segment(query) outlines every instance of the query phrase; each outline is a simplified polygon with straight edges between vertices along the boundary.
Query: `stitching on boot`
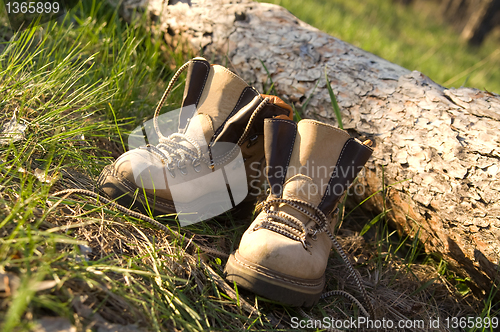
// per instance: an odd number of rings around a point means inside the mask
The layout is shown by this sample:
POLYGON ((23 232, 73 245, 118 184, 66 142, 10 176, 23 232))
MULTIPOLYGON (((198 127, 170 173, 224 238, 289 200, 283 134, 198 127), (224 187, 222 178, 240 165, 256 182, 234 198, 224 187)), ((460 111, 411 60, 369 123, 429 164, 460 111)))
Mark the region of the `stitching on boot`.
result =
MULTIPOLYGON (((245 141, 246 140, 242 141, 241 145, 235 145, 230 151, 223 155, 217 158, 217 163, 220 164, 226 163, 227 161, 231 159, 233 155, 237 150, 236 148, 242 146, 245 141)), ((224 121, 223 125, 227 122, 231 115, 224 121)), ((220 128, 219 126, 218 132, 222 131, 222 124, 220 128)), ((243 95, 243 92, 240 96, 240 100, 237 102, 239 103, 243 95)), ((261 95, 258 96, 262 103, 263 100, 260 96, 261 95)), ((254 89, 250 87, 249 87, 247 88, 254 89)), ((246 89, 245 87, 244 91, 246 89)))
POLYGON ((109 166, 105 166, 99 177, 98 176, 97 183, 98 187, 101 187, 104 182, 105 178, 110 175, 110 168, 114 169, 112 168, 114 167, 108 167, 113 165, 107 165, 109 166))
MULTIPOLYGON (((206 122, 210 125, 210 129, 215 132, 213 125, 213 123, 211 117, 207 114, 200 113, 199 115, 201 115, 207 119, 210 120, 206 122)), ((207 143, 208 145, 208 142, 207 143)))
POLYGON ((201 63, 207 67, 208 69, 208 70, 205 76, 203 84, 203 89, 201 89, 200 93, 196 101, 195 105, 197 108, 200 99, 205 87, 208 76, 210 72, 210 67, 205 61, 195 60, 193 62, 201 63))
MULTIPOLYGON (((287 169, 290 162, 292 153, 296 138, 297 132, 298 132, 297 127, 297 123, 293 122, 290 122, 290 120, 278 119, 265 119, 266 122, 282 122, 289 125, 293 126, 295 130, 294 131, 294 135, 292 140, 291 149, 290 149, 288 158, 286 163, 286 167, 287 169)), ((281 182, 281 186, 283 186, 286 178, 286 172, 284 177, 282 181, 281 182)))
MULTIPOLYGON (((247 90, 256 90, 249 86, 246 87, 245 87, 240 95, 240 96, 233 110, 229 115, 225 121, 224 124, 235 114, 235 111, 238 106, 241 102, 242 99, 244 95, 247 90)), ((262 99, 257 93, 257 98, 258 96, 261 101, 262 99)))
MULTIPOLYGON (((342 149, 338 159, 335 167, 337 168, 339 163, 342 158, 343 154, 346 149, 347 146, 350 141, 354 141, 355 142, 354 138, 351 138, 347 140, 342 149)), ((317 206, 321 206, 326 198, 326 195, 323 195, 323 197, 319 205, 317 206)), ((329 188, 331 185, 332 180, 333 182, 333 177, 331 176, 329 181, 328 184, 329 188)), ((331 208, 333 209, 326 214, 330 214, 336 208, 331 208)), ((371 149, 370 148, 363 145, 360 145, 370 150, 371 152, 371 149)), ((339 202, 341 198, 342 200, 343 194, 339 200, 339 202)))
MULTIPOLYGON (((289 153, 288 159, 286 163, 287 170, 291 159, 292 151, 293 153, 293 148, 295 143, 297 132, 297 125, 294 121, 291 125, 295 128, 294 133, 294 134, 291 146, 289 153)), ((283 187, 286 177, 286 173, 281 182, 281 186, 283 187)), ((283 120, 278 120, 276 121, 284 122, 289 124, 291 123, 290 122, 283 120)), ((282 195, 283 193, 283 188, 282 190, 282 195)))
POLYGON ((227 68, 223 66, 217 65, 219 66, 225 71, 230 74, 234 77, 238 79, 242 82, 248 85, 243 79, 227 68))
MULTIPOLYGON (((114 177, 117 179, 119 183, 125 187, 130 192, 135 192, 136 188, 142 189, 134 185, 130 181, 125 178, 121 177, 118 173, 114 177)), ((155 205, 160 205, 161 207, 173 209, 174 205, 169 203, 165 203, 161 201, 158 200, 158 197, 155 202, 155 205)), ((146 198, 151 199, 149 198, 144 196, 144 194, 140 191, 139 190, 138 195, 142 199, 146 200, 146 198)))
MULTIPOLYGON (((248 86, 244 88, 235 106, 229 115, 219 127, 215 133, 214 132, 214 137, 218 136, 230 118, 236 113, 235 111, 241 102, 242 99, 245 93, 248 89, 252 90, 256 90, 249 86, 248 86)), ((262 98, 257 94, 257 95, 261 100, 262 102, 262 98)))
POLYGON ((239 260, 236 256, 237 255, 233 255, 234 259, 236 263, 249 269, 264 275, 270 278, 275 279, 282 281, 286 283, 293 284, 306 287, 315 287, 319 286, 323 283, 322 282, 316 283, 310 283, 300 282, 284 278, 273 274, 260 268, 250 265, 247 264, 239 260))
MULTIPOLYGON (((342 149, 334 169, 338 169, 338 167, 339 163, 342 158, 343 154, 345 151, 348 144, 348 142, 353 140, 353 138, 351 138, 347 140, 342 149)), ((317 206, 322 206, 325 200, 327 195, 323 195, 322 199, 319 205, 317 206)), ((328 186, 331 187, 331 183, 333 180, 333 176, 330 176, 330 180, 328 182, 328 186)))
POLYGON ((318 126, 324 126, 328 128, 332 129, 337 132, 343 134, 343 136, 351 138, 349 134, 343 130, 342 130, 331 125, 313 120, 307 119, 305 119, 301 121, 304 122, 305 122, 318 126))

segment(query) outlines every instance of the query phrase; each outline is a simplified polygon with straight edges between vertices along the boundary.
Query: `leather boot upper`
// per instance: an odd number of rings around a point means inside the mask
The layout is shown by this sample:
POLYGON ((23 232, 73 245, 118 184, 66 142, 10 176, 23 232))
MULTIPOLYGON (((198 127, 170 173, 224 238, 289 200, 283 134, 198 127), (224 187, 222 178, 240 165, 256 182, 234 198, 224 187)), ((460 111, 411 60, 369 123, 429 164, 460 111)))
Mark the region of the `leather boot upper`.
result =
POLYGON ((293 206, 286 203, 274 203, 269 209, 281 219, 273 218, 270 214, 263 210, 243 235, 238 251, 238 256, 255 268, 261 267, 272 271, 278 275, 284 275, 299 279, 320 280, 324 274, 332 243, 328 235, 323 231, 319 231, 317 223, 306 214, 317 215, 322 213, 327 218, 325 227, 332 233, 335 225, 332 215, 340 199, 359 172, 372 153, 371 149, 352 138, 345 132, 329 125, 312 120, 303 120, 296 124, 290 121, 270 119, 265 121, 265 141, 267 165, 267 176, 270 187, 268 202, 281 199, 306 202, 307 204, 298 203, 293 206))
MULTIPOLYGON (((275 117, 291 119, 292 109, 278 98, 261 95, 231 71, 219 65, 210 65, 204 58, 195 58, 189 63, 182 105, 179 113, 177 133, 166 137, 167 133, 162 131, 162 125, 158 126, 160 131, 158 144, 150 144, 128 151, 118 158, 102 178, 101 187, 110 197, 125 193, 130 195, 135 193, 150 198, 164 211, 175 212, 172 200, 185 211, 196 211, 201 201, 212 200, 217 204, 224 204, 243 200, 248 193, 248 185, 249 177, 257 166, 251 164, 260 164, 264 161, 263 143, 264 119, 275 117), (232 188, 229 199, 226 183, 232 188)), ((226 211, 232 207, 221 206, 222 211, 226 211)))

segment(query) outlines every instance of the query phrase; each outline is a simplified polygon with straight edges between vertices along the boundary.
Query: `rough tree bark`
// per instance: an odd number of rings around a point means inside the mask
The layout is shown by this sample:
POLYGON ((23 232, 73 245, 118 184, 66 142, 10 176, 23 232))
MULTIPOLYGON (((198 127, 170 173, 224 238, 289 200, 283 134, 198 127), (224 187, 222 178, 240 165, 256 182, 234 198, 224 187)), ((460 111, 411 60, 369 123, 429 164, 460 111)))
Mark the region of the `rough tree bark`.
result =
MULTIPOLYGON (((384 169, 385 186, 406 180, 386 190, 386 205, 390 210, 390 218, 401 234, 418 235, 428 252, 441 254, 462 276, 468 276, 479 289, 488 292, 494 282, 498 282, 500 249, 500 179, 498 162, 500 158, 500 95, 469 88, 446 89, 419 72, 410 71, 346 43, 302 22, 280 6, 241 0, 203 0, 168 5, 160 0, 124 4, 123 13, 128 16, 137 7, 147 8, 165 33, 166 41, 173 45, 181 38, 185 39, 197 53, 202 49, 208 59, 213 55, 229 60, 229 64, 239 75, 262 91, 264 82, 269 83, 266 66, 278 94, 299 106, 312 95, 305 116, 331 123, 336 123, 325 81, 325 67, 341 108, 343 124, 353 135, 371 138, 375 143, 375 151, 360 180, 366 191, 357 193, 364 197, 382 188, 382 170, 384 169)), ((372 209, 381 210, 383 197, 380 193, 367 203, 372 209)))

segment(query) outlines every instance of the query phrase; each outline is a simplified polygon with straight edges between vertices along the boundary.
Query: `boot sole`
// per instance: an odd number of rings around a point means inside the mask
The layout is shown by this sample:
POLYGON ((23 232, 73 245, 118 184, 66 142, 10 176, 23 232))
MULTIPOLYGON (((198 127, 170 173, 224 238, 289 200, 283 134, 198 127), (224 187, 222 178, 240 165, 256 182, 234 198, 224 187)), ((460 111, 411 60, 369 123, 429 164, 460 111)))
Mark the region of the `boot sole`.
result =
POLYGON ((112 165, 107 165, 102 171, 98 180, 98 186, 110 199, 115 200, 119 204, 128 208, 134 209, 134 208, 138 209, 143 213, 147 213, 145 206, 147 206, 145 201, 152 203, 154 202, 154 215, 171 214, 176 212, 173 203, 157 198, 155 201, 154 198, 148 197, 145 198, 143 193, 139 191, 135 198, 134 194, 137 188, 134 188, 125 184, 114 174, 114 170, 112 165))
POLYGON ((291 277, 252 263, 246 260, 237 251, 233 254, 231 254, 226 265, 225 270, 226 279, 256 294, 283 304, 296 307, 304 306, 309 307, 317 303, 324 288, 325 282, 325 278, 324 274, 321 278, 310 280, 291 277))

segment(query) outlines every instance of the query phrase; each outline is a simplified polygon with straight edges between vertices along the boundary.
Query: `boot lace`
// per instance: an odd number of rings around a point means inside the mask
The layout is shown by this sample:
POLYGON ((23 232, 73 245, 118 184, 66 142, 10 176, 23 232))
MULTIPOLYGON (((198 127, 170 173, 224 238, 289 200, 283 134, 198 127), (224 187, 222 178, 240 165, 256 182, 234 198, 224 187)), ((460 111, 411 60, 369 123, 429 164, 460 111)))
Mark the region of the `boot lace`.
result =
MULTIPOLYGON (((294 199, 274 198, 265 201, 261 203, 262 210, 267 214, 264 220, 253 229, 256 230, 260 228, 264 228, 275 232, 285 236, 302 244, 305 250, 309 250, 311 246, 307 239, 308 235, 312 240, 316 240, 317 236, 322 233, 326 233, 332 242, 333 246, 344 262, 353 278, 359 291, 360 291, 372 317, 374 316, 374 309, 363 284, 358 271, 354 269, 347 255, 337 240, 328 227, 329 221, 327 217, 319 208, 312 204, 302 200, 294 199), (315 225, 306 228, 306 223, 293 216, 278 209, 281 204, 284 204, 303 214, 310 220, 314 221, 315 225)), ((370 316, 367 311, 353 296, 346 292, 342 291, 325 292, 321 298, 323 298, 334 295, 342 295, 358 305, 363 314, 370 316)), ((333 215, 336 216, 338 212, 338 208, 333 215)))
POLYGON ((214 136, 208 147, 209 158, 205 158, 199 144, 187 135, 180 133, 174 133, 166 137, 161 132, 158 122, 160 111, 173 88, 181 73, 187 69, 192 61, 190 60, 178 69, 170 81, 155 110, 153 117, 153 123, 155 131, 159 138, 159 144, 156 145, 148 144, 139 148, 146 149, 158 156, 166 166, 171 176, 175 178, 175 167, 179 170, 182 175, 187 175, 187 170, 186 161, 190 161, 195 171, 200 172, 202 162, 213 170, 215 165, 219 165, 226 162, 247 137, 257 115, 269 101, 268 96, 261 102, 253 112, 243 132, 236 145, 219 160, 214 162, 210 148, 213 142, 214 136), (190 147, 180 144, 180 142, 185 142, 189 143, 190 147))
POLYGON ((175 170, 176 167, 183 175, 187 174, 186 160, 190 160, 193 167, 196 172, 201 172, 201 163, 210 164, 209 160, 203 157, 202 151, 198 143, 187 135, 179 133, 172 134, 167 137, 162 134, 158 124, 158 119, 160 111, 182 72, 188 68, 191 60, 180 67, 176 72, 170 81, 160 101, 155 110, 153 117, 153 123, 155 131, 159 138, 159 144, 155 145, 149 144, 140 147, 140 149, 145 149, 153 153, 159 157, 166 166, 171 176, 176 177, 175 170), (190 147, 184 146, 179 142, 188 142, 190 147))
POLYGON ((160 143, 155 146, 150 144, 140 147, 142 149, 146 149, 160 157, 162 162, 166 162, 166 166, 171 176, 175 178, 175 166, 183 175, 187 174, 186 160, 190 160, 193 167, 196 172, 201 172, 201 162, 202 162, 210 166, 210 162, 207 158, 203 157, 201 149, 198 143, 185 134, 175 133, 167 137, 160 138, 160 143), (189 148, 179 143, 182 141, 188 142, 193 148, 189 148))

